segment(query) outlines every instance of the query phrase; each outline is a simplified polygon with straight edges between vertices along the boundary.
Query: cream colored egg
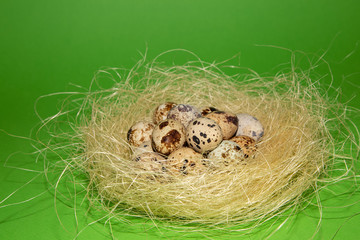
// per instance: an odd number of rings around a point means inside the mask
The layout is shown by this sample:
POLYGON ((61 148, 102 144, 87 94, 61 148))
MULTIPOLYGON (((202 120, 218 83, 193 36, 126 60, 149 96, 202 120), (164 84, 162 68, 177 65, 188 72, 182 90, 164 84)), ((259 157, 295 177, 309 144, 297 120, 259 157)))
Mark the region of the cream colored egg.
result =
POLYGON ((153 144, 152 145, 155 150, 161 154, 168 155, 172 152, 183 146, 186 140, 185 137, 185 127, 178 121, 171 119, 166 119, 158 124, 153 130, 152 139, 153 144))
POLYGON ((198 152, 203 153, 210 151, 216 148, 220 144, 223 139, 221 129, 217 123, 213 120, 205 117, 201 117, 194 120, 190 123, 187 129, 186 134, 186 139, 189 146, 198 152))
POLYGON ((248 136, 252 138, 256 141, 260 140, 264 134, 264 130, 263 126, 259 120, 255 117, 245 113, 240 113, 242 114, 237 114, 238 120, 238 129, 236 135, 237 136, 244 135, 248 136))
POLYGON ((140 122, 136 122, 128 131, 127 135, 127 139, 130 145, 137 147, 144 142, 152 140, 151 139, 152 133, 155 125, 150 122, 144 121, 138 121, 140 122))
POLYGON ((223 137, 223 139, 227 140, 234 136, 238 128, 238 119, 236 115, 228 112, 218 111, 214 111, 206 115, 206 117, 214 120, 220 127, 222 131, 223 137))
POLYGON ((155 110, 153 116, 153 120, 155 124, 157 124, 162 121, 167 119, 167 116, 170 110, 175 106, 176 106, 176 103, 171 102, 167 102, 158 106, 155 110))
POLYGON ((245 155, 240 146, 236 143, 232 141, 226 140, 224 140, 220 145, 208 154, 208 159, 212 160, 213 161, 215 165, 221 166, 221 164, 225 165, 226 166, 232 165, 236 165, 244 162, 245 158, 245 155))
POLYGON ((182 147, 171 153, 168 157, 166 167, 168 171, 176 175, 194 175, 202 173, 205 169, 205 167, 202 161, 203 157, 202 155, 191 148, 186 147, 182 147))

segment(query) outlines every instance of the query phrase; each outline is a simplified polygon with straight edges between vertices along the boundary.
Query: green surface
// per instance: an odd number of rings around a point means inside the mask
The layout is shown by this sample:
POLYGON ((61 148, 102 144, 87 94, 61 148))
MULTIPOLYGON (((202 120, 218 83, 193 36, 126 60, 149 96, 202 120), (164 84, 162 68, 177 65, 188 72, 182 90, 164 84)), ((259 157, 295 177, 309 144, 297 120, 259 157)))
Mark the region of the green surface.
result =
MULTIPOLYGON (((71 84, 88 87, 95 72, 103 66, 131 68, 148 48, 148 59, 152 59, 163 51, 180 48, 192 51, 205 61, 220 62, 238 53, 237 63, 242 67, 249 68, 261 73, 273 73, 281 68, 281 64, 291 61, 289 51, 259 45, 271 45, 304 52, 310 56, 324 56, 330 65, 334 78, 334 86, 342 89, 342 102, 348 102, 351 107, 359 108, 360 49, 358 45, 360 40, 360 3, 356 1, 288 1, 284 0, 264 1, 228 1, 197 0, 169 1, 131 1, 105 0, 51 1, 47 0, 22 1, 0 1, 0 128, 10 134, 29 137, 31 130, 38 122, 34 109, 34 103, 39 96, 55 92, 76 90, 71 84)), ((85 227, 95 219, 86 215, 86 207, 73 209, 71 204, 55 201, 61 224, 55 210, 53 193, 48 191, 44 177, 37 172, 44 168, 34 155, 18 153, 6 160, 10 154, 21 151, 26 153, 32 151, 30 142, 25 139, 12 137, 0 131, 0 239, 73 239, 79 231, 78 239, 110 239, 107 225, 101 222, 85 227)), ((325 206, 333 206, 324 210, 322 225, 314 239, 330 239, 336 234, 335 239, 358 239, 360 218, 357 214, 360 210, 359 204, 341 208, 335 207, 351 204, 360 200, 359 194, 341 196, 323 202, 325 206)), ((317 225, 319 214, 312 208, 289 220, 271 239, 307 239, 311 237, 317 225)), ((120 225, 114 228, 116 239, 157 239, 164 235, 153 229, 148 229, 141 225, 137 226, 120 225)), ((43 117, 55 113, 56 96, 39 102, 39 112, 43 117)), ((191 58, 183 53, 168 57, 176 63, 191 58)), ((243 239, 261 239, 261 235, 249 235, 243 239)), ((242 239, 236 236, 224 236, 215 239, 242 239)), ((340 185, 336 191, 343 192, 346 186, 340 185)), ((180 237, 174 233, 170 239, 180 237)), ((359 126, 359 118, 353 118, 359 126)))

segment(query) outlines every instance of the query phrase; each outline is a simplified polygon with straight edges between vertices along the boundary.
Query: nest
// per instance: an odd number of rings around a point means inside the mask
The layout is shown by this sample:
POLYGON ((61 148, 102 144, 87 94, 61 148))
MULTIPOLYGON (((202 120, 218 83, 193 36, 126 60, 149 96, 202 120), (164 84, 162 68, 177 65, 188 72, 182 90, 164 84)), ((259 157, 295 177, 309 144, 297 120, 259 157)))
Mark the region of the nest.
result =
POLYGON ((123 78, 117 79, 112 88, 87 93, 76 109, 76 123, 72 127, 72 143, 67 147, 75 149, 65 161, 67 169, 77 169, 88 178, 86 186, 89 199, 96 199, 111 212, 124 217, 131 216, 162 220, 185 225, 197 224, 203 226, 235 226, 239 229, 248 224, 258 225, 292 208, 299 206, 323 183, 334 165, 338 145, 332 136, 339 133, 338 115, 334 115, 334 109, 339 105, 329 103, 317 82, 313 82, 305 71, 282 73, 273 77, 263 78, 255 74, 228 76, 213 66, 199 66, 188 64, 183 66, 163 67, 148 64, 143 71, 131 71, 123 78), (212 106, 224 111, 235 113, 247 113, 257 117, 264 126, 265 134, 259 143, 256 156, 244 164, 221 168, 210 168, 196 175, 176 175, 146 171, 137 167, 133 159, 133 148, 127 143, 127 133, 132 124, 140 120, 151 121, 154 108, 165 102, 184 103, 199 107, 212 106))

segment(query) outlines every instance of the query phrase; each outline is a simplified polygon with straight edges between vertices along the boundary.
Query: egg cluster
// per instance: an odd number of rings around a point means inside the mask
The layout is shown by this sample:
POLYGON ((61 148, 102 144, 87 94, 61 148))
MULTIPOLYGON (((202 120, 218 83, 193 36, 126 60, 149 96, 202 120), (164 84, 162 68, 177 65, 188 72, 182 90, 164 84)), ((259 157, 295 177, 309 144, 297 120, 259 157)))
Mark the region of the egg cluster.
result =
POLYGON ((133 150, 134 160, 140 169, 147 171, 162 172, 167 172, 177 175, 189 175, 198 174, 204 171, 209 165, 218 166, 227 166, 235 164, 246 164, 246 159, 252 156, 256 153, 257 147, 256 143, 261 139, 264 133, 264 128, 258 119, 246 113, 234 114, 229 112, 221 111, 213 107, 205 107, 199 110, 198 108, 187 104, 176 104, 169 101, 158 106, 155 110, 153 116, 153 122, 143 121, 136 122, 129 130, 127 134, 127 139, 133 150))

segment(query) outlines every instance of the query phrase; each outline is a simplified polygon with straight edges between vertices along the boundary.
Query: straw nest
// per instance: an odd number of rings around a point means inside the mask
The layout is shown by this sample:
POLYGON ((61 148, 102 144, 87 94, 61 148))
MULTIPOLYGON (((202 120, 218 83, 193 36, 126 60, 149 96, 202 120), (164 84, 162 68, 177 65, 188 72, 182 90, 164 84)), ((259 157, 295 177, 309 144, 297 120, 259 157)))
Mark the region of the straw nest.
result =
POLYGON ((88 177, 87 191, 90 198, 98 200, 113 213, 118 213, 122 216, 146 217, 185 224, 194 223, 208 226, 237 225, 252 223, 259 224, 295 206, 299 206, 308 197, 307 193, 316 191, 320 181, 326 181, 327 174, 334 162, 337 145, 332 135, 340 125, 334 123, 338 118, 331 113, 333 108, 319 88, 318 83, 312 81, 306 73, 293 71, 288 74, 280 74, 270 78, 263 78, 255 74, 228 76, 213 66, 197 66, 190 64, 165 68, 153 65, 145 67, 145 71, 132 70, 126 75, 122 76, 103 71, 113 79, 119 77, 112 88, 86 93, 84 101, 79 104, 76 113, 76 123, 72 128, 73 134, 71 147, 77 149, 75 154, 66 160, 68 169, 74 168, 79 169, 88 177), (247 113, 257 117, 263 124, 265 133, 258 145, 257 154, 244 165, 235 165, 228 167, 209 168, 195 175, 176 175, 165 172, 157 173, 138 168, 133 159, 133 149, 127 141, 127 132, 134 123, 140 120, 152 120, 153 112, 158 105, 167 101, 190 104, 199 107, 208 106, 234 113, 247 113))

